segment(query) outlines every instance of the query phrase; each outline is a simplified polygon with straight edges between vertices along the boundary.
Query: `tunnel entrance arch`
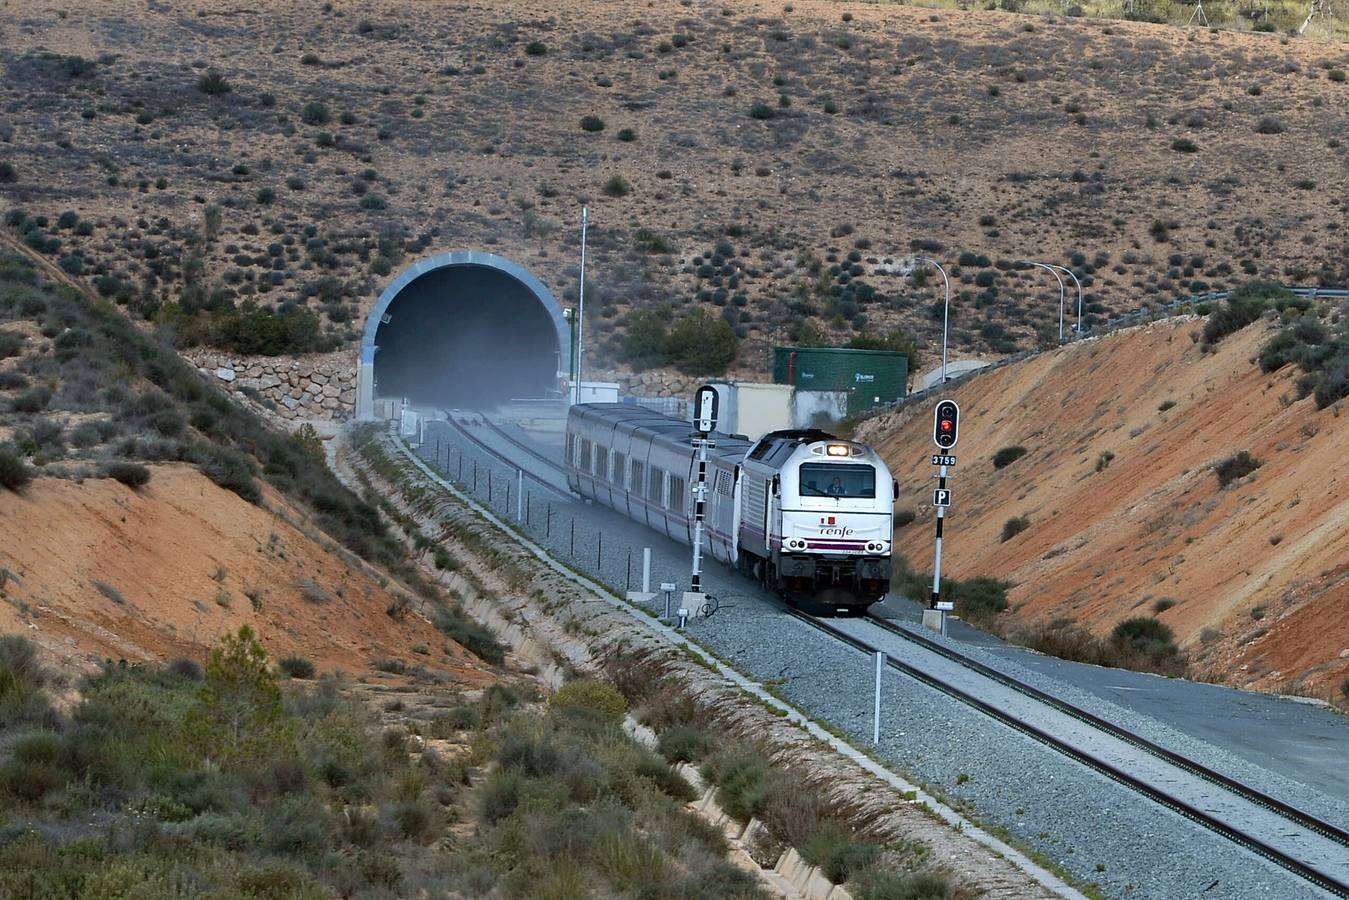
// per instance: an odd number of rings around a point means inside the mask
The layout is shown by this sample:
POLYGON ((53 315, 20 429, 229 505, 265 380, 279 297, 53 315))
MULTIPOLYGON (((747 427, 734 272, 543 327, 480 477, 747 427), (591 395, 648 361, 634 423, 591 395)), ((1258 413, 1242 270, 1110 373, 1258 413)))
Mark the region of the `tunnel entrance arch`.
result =
POLYGON ((357 418, 374 419, 376 399, 406 399, 418 405, 481 408, 510 399, 555 396, 568 376, 571 347, 570 329, 561 307, 540 280, 522 266, 504 257, 482 251, 454 251, 419 260, 399 274, 382 293, 367 318, 361 344, 358 377, 357 418))

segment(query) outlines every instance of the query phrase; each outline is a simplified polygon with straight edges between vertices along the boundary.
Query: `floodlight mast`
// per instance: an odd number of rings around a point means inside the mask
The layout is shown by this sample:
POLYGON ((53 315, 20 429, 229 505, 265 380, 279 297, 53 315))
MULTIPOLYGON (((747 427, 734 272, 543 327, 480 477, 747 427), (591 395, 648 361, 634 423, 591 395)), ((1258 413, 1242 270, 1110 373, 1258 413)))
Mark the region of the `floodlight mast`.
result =
POLYGON ((1059 323, 1058 338, 1060 345, 1063 341, 1065 290, 1064 284, 1056 269, 1052 265, 1025 260, 1021 260, 1021 264, 1042 268, 1049 272, 1055 277, 1059 287, 1060 295, 1059 323))
POLYGON ((941 384, 946 384, 947 350, 949 327, 949 305, 950 295, 949 280, 943 267, 934 259, 921 256, 915 256, 913 261, 929 263, 937 269, 942 275, 945 287, 944 294, 943 333, 941 374, 941 384))

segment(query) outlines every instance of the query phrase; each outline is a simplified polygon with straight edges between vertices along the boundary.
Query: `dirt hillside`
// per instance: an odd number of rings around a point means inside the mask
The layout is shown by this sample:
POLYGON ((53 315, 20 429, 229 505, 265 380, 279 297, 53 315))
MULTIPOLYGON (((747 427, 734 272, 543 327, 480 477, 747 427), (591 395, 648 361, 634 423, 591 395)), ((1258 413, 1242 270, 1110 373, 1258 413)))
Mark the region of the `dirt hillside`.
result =
POLYGON ((1088 321, 1253 276, 1306 284, 1344 281, 1349 49, 1342 42, 1003 12, 827 2, 683 4, 598 0, 450 4, 443 2, 150 3, 104 0, 96 4, 0 2, 0 64, 6 108, 0 139, 0 207, 26 211, 10 227, 136 315, 178 324, 226 301, 308 306, 347 352, 376 295, 412 259, 449 249, 486 249, 522 262, 564 299, 574 292, 579 207, 590 204, 595 352, 621 363, 627 310, 665 302, 726 317, 740 337, 739 367, 763 372, 771 343, 804 337, 839 342, 901 324, 929 348, 941 333, 930 304, 941 296, 939 278, 917 287, 895 264, 916 250, 944 261, 954 276, 954 346, 999 354, 1053 340, 1055 283, 1046 273, 1013 268, 1025 257, 1072 266, 1084 282, 1088 321))
MULTIPOLYGON (((1272 325, 1254 324, 1202 353, 1196 320, 1176 318, 1083 342, 972 378, 948 393, 962 405, 962 423, 943 569, 954 578, 993 574, 1016 582, 1010 596, 1015 614, 1028 619, 1067 618, 1102 634, 1127 617, 1154 614, 1174 630, 1201 670, 1238 685, 1332 695, 1349 672, 1349 475, 1349 422, 1342 403, 1318 412, 1310 399, 1297 401, 1291 368, 1266 376, 1251 362, 1272 325), (1254 473, 1221 487, 1213 466, 1243 449, 1261 462, 1254 473), (1023 446, 1027 454, 1000 470, 991 463, 998 449, 1023 446), (1004 542, 1005 522, 1024 515, 1030 526, 1004 542)), ((932 404, 930 400, 865 423, 860 437, 878 444, 903 485, 900 505, 917 509, 918 520, 896 533, 897 551, 931 571, 932 404)))
POLYGON ((268 487, 266 510, 220 488, 189 465, 156 465, 151 483, 134 491, 111 479, 65 480, 39 477, 23 492, 0 491, 0 633, 21 633, 38 642, 68 667, 88 669, 105 659, 164 661, 183 654, 201 660, 223 634, 251 624, 275 659, 292 653, 311 658, 320 672, 368 673, 375 659, 395 659, 451 674, 455 680, 479 685, 492 679, 484 665, 441 634, 413 611, 396 621, 387 612, 402 590, 307 526, 299 513, 268 487), (411 652, 419 644, 427 653, 411 652))

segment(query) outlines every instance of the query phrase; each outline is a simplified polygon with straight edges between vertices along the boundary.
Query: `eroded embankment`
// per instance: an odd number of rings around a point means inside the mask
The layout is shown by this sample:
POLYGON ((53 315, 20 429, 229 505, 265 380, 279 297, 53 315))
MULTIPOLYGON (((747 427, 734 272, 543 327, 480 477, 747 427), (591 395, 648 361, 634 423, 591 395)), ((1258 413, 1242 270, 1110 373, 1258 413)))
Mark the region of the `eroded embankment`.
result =
MULTIPOLYGON (((1153 615, 1173 629, 1201 671, 1237 685, 1335 696, 1349 670, 1349 567, 1349 469, 1349 422, 1338 404, 1318 412, 1311 399, 1298 400, 1293 367, 1263 375, 1253 361, 1271 326, 1259 322, 1202 351, 1195 318, 1158 322, 1069 346, 966 380, 948 392, 963 408, 943 571, 957 578, 994 574, 1017 583, 1009 595, 1015 615, 1028 619, 1070 619, 1102 634, 1131 616, 1153 615), (1221 485, 1213 467, 1242 450, 1261 464, 1253 473, 1221 485), (1000 469, 992 463, 999 449, 1023 446, 1026 454, 1000 469), (1004 540, 1006 524, 1024 516, 1029 527, 1004 540)), ((858 437, 878 446, 902 483, 900 505, 918 513, 915 523, 896 532, 896 549, 920 567, 931 565, 931 399, 865 422, 858 437)))

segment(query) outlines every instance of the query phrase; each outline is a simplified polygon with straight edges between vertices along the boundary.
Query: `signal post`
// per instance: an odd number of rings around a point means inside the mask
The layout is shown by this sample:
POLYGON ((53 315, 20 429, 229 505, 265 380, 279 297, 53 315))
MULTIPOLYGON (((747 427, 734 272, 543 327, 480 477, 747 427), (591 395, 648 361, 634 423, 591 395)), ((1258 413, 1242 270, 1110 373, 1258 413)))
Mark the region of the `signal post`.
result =
POLYGON ((950 468, 956 464, 956 457, 950 452, 958 441, 960 409, 954 400, 940 400, 934 411, 933 440, 939 452, 931 457, 932 464, 939 467, 938 486, 933 493, 933 504, 936 510, 936 524, 933 583, 928 608, 924 610, 922 621, 925 628, 940 632, 944 637, 947 633, 947 613, 954 608, 953 601, 941 599, 941 570, 943 531, 945 512, 950 505, 952 491, 946 486, 950 468))

